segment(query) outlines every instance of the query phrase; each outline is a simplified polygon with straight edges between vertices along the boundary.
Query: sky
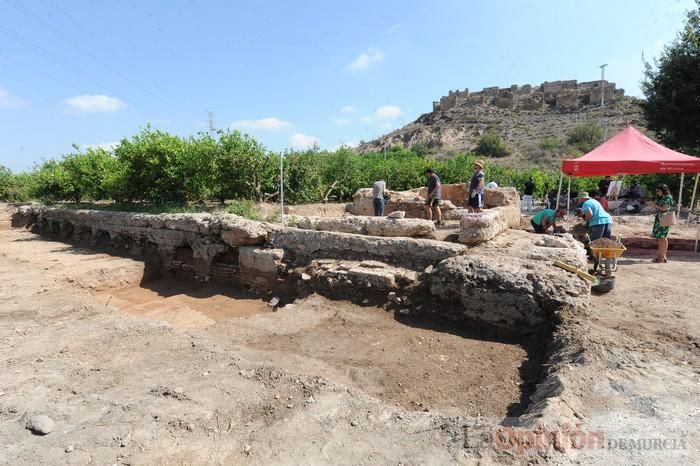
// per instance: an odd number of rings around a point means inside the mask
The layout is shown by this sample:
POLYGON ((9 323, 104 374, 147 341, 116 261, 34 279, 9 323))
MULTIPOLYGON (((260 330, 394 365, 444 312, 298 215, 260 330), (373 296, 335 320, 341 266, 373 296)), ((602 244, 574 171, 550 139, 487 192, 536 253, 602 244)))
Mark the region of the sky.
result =
POLYGON ((694 0, 547 0, 317 1, 110 0, 0 0, 0 164, 17 172, 74 150, 71 145, 108 147, 147 125, 184 136, 207 130, 211 111, 215 129, 233 128, 252 135, 272 150, 303 149, 316 143, 324 150, 372 139, 404 125, 432 109, 432 102, 453 89, 534 84, 562 79, 599 80, 601 64, 607 63, 606 78, 631 95, 641 96, 642 60, 657 57, 665 44, 673 40, 694 0))

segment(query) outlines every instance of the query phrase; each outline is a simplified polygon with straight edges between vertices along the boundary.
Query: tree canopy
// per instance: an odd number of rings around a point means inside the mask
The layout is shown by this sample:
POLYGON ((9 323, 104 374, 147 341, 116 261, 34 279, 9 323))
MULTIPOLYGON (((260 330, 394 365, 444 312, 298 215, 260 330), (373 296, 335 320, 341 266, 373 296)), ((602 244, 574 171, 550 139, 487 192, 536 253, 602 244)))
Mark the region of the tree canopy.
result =
POLYGON ((696 0, 697 7, 689 12, 683 28, 676 39, 662 51, 661 56, 653 64, 645 63, 645 80, 643 84, 643 91, 646 97, 646 101, 643 106, 648 128, 654 131, 665 144, 688 153, 700 154, 700 0, 696 0))

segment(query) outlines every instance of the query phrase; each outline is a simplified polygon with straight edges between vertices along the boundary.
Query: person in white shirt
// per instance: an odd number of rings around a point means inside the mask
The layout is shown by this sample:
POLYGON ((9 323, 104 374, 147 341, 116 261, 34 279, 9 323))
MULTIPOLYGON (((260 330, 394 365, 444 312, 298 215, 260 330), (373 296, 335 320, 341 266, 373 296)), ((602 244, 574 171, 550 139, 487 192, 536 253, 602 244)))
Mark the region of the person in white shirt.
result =
POLYGON ((377 180, 373 185, 372 192, 373 196, 374 216, 384 216, 385 198, 386 184, 384 180, 377 180))

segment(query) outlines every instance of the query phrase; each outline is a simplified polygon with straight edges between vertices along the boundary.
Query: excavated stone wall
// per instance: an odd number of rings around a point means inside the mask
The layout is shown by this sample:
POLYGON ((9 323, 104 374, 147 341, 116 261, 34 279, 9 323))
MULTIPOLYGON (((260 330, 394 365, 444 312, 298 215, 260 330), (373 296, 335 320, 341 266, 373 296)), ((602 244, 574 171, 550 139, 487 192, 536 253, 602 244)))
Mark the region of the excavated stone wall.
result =
MULTIPOLYGON (((295 297, 313 292, 360 302, 387 303, 403 312, 432 313, 485 328, 497 333, 521 335, 540 331, 551 324, 562 309, 571 307, 583 309, 588 304, 589 288, 585 281, 554 267, 547 258, 549 247, 560 258, 568 256, 562 252, 569 249, 573 258, 581 256, 582 250, 575 241, 540 242, 535 256, 511 254, 500 249, 472 248, 459 244, 415 238, 370 235, 294 228, 247 220, 234 215, 190 214, 167 214, 159 215, 60 209, 35 205, 18 208, 13 217, 12 226, 31 228, 33 232, 88 247, 141 258, 153 273, 184 273, 203 281, 215 280, 295 297)), ((533 235, 518 237, 519 249, 533 247, 540 238, 533 235)))
MULTIPOLYGON (((298 227, 306 229, 327 230, 383 236, 428 236, 435 230, 428 221, 422 220, 425 214, 425 199, 427 188, 422 188, 401 192, 389 191, 389 199, 385 211, 388 215, 397 211, 404 211, 407 219, 402 220, 406 225, 402 233, 391 234, 392 227, 400 224, 388 224, 380 219, 368 221, 367 216, 373 215, 372 189, 359 189, 353 196, 353 202, 348 205, 348 212, 356 216, 339 219, 303 218, 298 221, 298 227), (384 226, 383 230, 372 226, 374 221, 379 226, 384 226)), ((468 199, 468 185, 464 183, 442 185, 442 207, 443 219, 460 221, 460 231, 458 241, 465 244, 473 245, 488 241, 511 228, 519 227, 520 222, 520 199, 516 189, 512 187, 489 189, 484 190, 484 211, 471 214, 466 207, 468 199)), ((395 227, 392 230, 401 230, 395 227)))
POLYGON ((430 237, 435 231, 435 226, 433 222, 424 219, 357 216, 346 216, 340 217, 321 217, 313 216, 288 218, 287 223, 301 229, 309 230, 328 231, 386 237, 430 237))

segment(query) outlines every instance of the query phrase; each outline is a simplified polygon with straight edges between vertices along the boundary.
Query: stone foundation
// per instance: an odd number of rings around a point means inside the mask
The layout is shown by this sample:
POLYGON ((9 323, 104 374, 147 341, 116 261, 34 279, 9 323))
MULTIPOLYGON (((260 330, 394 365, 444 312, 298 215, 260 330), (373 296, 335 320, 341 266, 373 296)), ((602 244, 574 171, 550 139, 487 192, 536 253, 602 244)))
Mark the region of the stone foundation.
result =
MULTIPOLYGON (((372 189, 360 189, 353 196, 353 202, 348 205, 348 212, 356 216, 332 219, 310 217, 299 220, 297 224, 300 228, 382 236, 429 236, 432 232, 430 222, 423 220, 425 216, 425 198, 428 189, 424 187, 412 190, 400 192, 390 191, 385 213, 404 211, 407 218, 400 222, 391 223, 384 219, 375 217, 371 220, 366 219, 373 214, 372 189)), ((490 240, 508 229, 517 227, 520 223, 520 198, 515 188, 510 187, 504 188, 484 189, 484 211, 477 213, 470 213, 467 208, 469 193, 468 185, 464 183, 442 185, 442 196, 441 209, 444 220, 460 220, 459 242, 472 245, 490 240)))
POLYGON ((345 216, 343 217, 293 217, 288 220, 288 224, 306 230, 329 231, 387 237, 430 237, 435 231, 434 222, 423 219, 413 218, 403 218, 403 219, 383 217, 353 216, 345 216))
MULTIPOLYGON (((360 302, 386 303, 403 311, 433 313, 501 334, 520 335, 539 332, 556 320, 557 313, 564 308, 587 306, 589 290, 588 283, 551 265, 550 255, 574 262, 584 251, 573 241, 538 242, 541 238, 535 235, 518 237, 520 248, 536 248, 533 256, 486 247, 470 248, 459 244, 415 238, 370 236, 361 234, 299 229, 251 221, 232 215, 191 214, 159 215, 57 209, 40 206, 19 207, 13 218, 13 226, 31 228, 34 233, 118 254, 142 258, 151 274, 178 273, 203 281, 211 280, 294 296, 315 292, 360 302)), ((503 206, 490 211, 505 212, 509 206, 503 206)))

